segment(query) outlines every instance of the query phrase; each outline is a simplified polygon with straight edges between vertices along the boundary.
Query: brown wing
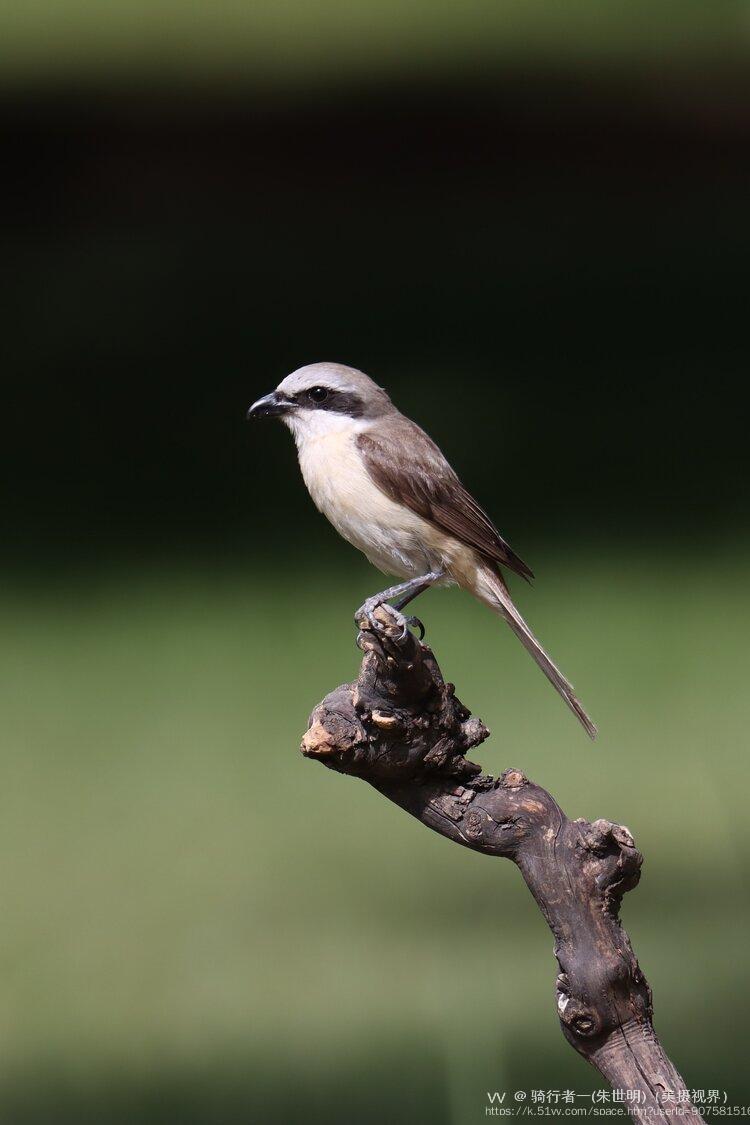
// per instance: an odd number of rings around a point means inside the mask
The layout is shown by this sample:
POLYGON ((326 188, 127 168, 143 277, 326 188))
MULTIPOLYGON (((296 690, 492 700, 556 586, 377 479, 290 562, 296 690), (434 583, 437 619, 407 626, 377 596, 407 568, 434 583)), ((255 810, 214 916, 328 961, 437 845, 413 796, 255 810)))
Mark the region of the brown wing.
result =
POLYGON ((414 423, 402 415, 395 414, 383 419, 377 428, 377 433, 363 432, 357 436, 356 441, 368 472, 376 485, 389 497, 460 540, 494 563, 507 567, 527 579, 534 577, 532 571, 502 538, 484 511, 465 488, 435 443, 414 423))

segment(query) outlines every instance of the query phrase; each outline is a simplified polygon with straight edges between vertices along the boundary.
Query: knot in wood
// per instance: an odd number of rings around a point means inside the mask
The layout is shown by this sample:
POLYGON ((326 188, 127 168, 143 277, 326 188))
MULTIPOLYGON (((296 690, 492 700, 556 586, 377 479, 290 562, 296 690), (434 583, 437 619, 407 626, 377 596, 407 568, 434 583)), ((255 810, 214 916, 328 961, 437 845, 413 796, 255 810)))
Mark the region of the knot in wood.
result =
POLYGON ((402 729, 402 725, 400 720, 397 715, 380 710, 373 710, 368 719, 377 727, 382 730, 398 731, 402 729))
POLYGON ((582 826, 581 840, 587 849, 597 855, 604 855, 614 844, 621 848, 635 849, 635 843, 632 835, 627 828, 604 819, 599 819, 590 824, 582 819, 575 822, 582 826))
POLYGON ((487 739, 490 735, 490 731, 480 719, 476 717, 461 716, 459 711, 459 715, 462 719, 460 724, 461 742, 465 749, 469 749, 477 746, 487 739))
POLYGON ((502 788, 518 788, 528 784, 528 780, 524 774, 519 770, 513 768, 509 768, 502 773, 499 780, 502 788))
POLYGON ((589 1039, 600 1033, 603 1029, 601 1020, 597 1012, 578 997, 571 995, 569 977, 565 973, 558 975, 557 984, 557 1006, 559 1018, 564 1029, 579 1039, 589 1039))
POLYGON ((582 1037, 589 1037, 597 1031, 597 1023, 593 1016, 584 1012, 575 1016, 572 1020, 570 1025, 574 1033, 582 1037))
POLYGON ((604 909, 616 916, 623 894, 638 884, 643 858, 637 849, 631 833, 627 828, 604 819, 600 819, 590 824, 584 820, 574 822, 580 831, 579 846, 583 854, 592 857, 590 865, 590 875, 597 890, 603 894, 604 909))
POLYGON ((350 754, 365 741, 365 733, 362 727, 352 716, 321 706, 312 715, 309 728, 304 735, 301 744, 301 751, 304 756, 321 760, 337 756, 350 754))
POLYGON ((465 828, 467 836, 475 842, 482 836, 484 825, 482 815, 476 810, 471 810, 466 819, 466 824, 465 828))

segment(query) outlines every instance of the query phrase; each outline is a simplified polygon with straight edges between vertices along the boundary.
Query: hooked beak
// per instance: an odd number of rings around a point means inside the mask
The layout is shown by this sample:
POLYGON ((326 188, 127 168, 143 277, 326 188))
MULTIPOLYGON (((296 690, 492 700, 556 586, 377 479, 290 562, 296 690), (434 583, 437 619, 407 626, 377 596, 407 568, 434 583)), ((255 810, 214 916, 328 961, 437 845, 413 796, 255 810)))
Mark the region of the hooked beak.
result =
POLYGON ((247 420, 262 417, 279 417, 289 412, 296 404, 276 390, 254 402, 245 415, 247 420))

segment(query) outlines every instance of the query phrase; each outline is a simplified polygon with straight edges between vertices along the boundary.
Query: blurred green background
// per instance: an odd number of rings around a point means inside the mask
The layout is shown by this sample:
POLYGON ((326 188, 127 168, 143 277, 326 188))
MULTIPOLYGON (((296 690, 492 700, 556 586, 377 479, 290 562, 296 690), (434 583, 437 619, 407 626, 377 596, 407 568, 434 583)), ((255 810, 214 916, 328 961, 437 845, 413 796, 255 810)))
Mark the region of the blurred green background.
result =
POLYGON ((337 359, 366 369, 432 433, 539 579, 518 601, 601 727, 593 748, 508 631, 459 591, 431 591, 418 606, 446 675, 494 734, 476 756, 490 773, 515 765, 552 791, 569 814, 625 822, 647 857, 642 885, 625 899, 624 919, 655 995, 657 1029, 691 1087, 725 1089, 732 1104, 750 1103, 743 1034, 750 871, 746 756, 748 571, 746 425, 750 18, 745 4, 319 4, 11 4, 0 18, 5 409, 3 445, 0 797, 4 912, 0 935, 0 1112, 5 1122, 433 1122, 459 1125, 484 1119, 488 1090, 595 1088, 599 1079, 562 1041, 554 1011, 552 939, 515 869, 447 845, 361 784, 302 760, 297 750, 311 707, 356 670, 351 612, 382 581, 316 514, 298 478, 292 443, 276 424, 244 426, 245 407, 296 365, 337 359))

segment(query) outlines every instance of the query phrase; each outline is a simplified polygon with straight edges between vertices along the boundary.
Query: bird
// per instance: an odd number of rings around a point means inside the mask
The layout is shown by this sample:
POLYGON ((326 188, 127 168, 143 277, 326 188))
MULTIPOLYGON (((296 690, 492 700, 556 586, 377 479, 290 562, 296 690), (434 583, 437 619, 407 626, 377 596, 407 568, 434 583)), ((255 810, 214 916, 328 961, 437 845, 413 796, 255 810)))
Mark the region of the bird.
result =
POLYGON ((546 652, 515 605, 504 576, 506 569, 529 581, 534 573, 498 532, 490 518, 461 482, 437 444, 417 424, 397 410, 387 392, 362 371, 340 363, 320 362, 300 367, 284 378, 272 392, 256 400, 247 412, 247 418, 279 417, 294 435, 302 477, 315 504, 344 539, 359 549, 378 570, 404 580, 368 598, 355 616, 356 622, 366 617, 374 629, 383 628, 374 613, 381 605, 403 631, 417 620, 401 614, 406 605, 429 587, 456 585, 466 590, 505 621, 593 740, 598 730, 579 701, 572 686, 546 652))

